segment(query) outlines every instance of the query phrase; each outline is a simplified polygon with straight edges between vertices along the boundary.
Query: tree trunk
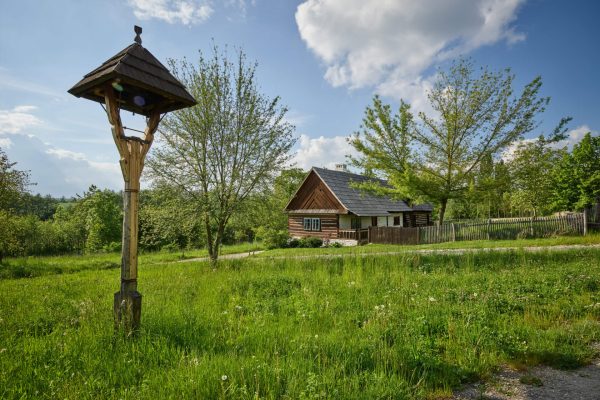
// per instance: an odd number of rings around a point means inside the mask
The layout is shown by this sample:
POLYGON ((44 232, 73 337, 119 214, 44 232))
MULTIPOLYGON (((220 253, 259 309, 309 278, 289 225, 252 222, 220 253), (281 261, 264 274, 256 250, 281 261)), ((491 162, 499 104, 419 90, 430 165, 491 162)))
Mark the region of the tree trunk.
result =
POLYGON ((443 223, 448 199, 442 199, 440 203, 439 220, 438 224, 440 227, 443 223))
POLYGON ((213 260, 215 259, 214 255, 214 251, 212 233, 210 225, 210 218, 208 212, 205 212, 204 215, 205 228, 206 230, 207 246, 208 254, 210 259, 213 260))
POLYGON ((219 252, 221 245, 223 234, 224 232, 225 222, 221 221, 220 220, 217 230, 213 247, 213 255, 211 258, 211 262, 215 264, 217 260, 219 255, 219 252))

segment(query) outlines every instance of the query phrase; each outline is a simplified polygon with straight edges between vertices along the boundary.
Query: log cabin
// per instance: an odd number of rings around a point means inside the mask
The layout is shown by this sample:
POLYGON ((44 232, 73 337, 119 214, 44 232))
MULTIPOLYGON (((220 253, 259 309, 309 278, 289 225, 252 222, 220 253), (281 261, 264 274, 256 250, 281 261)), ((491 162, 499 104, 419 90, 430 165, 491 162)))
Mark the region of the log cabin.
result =
POLYGON ((341 242, 345 244, 354 244, 367 241, 369 227, 374 226, 401 227, 411 227, 432 225, 431 215, 433 208, 430 204, 411 205, 406 201, 394 199, 390 197, 377 195, 354 187, 354 185, 375 180, 387 187, 388 182, 348 172, 344 164, 338 164, 335 170, 313 167, 283 211, 288 214, 288 231, 291 237, 296 238, 311 236, 334 242, 341 242))

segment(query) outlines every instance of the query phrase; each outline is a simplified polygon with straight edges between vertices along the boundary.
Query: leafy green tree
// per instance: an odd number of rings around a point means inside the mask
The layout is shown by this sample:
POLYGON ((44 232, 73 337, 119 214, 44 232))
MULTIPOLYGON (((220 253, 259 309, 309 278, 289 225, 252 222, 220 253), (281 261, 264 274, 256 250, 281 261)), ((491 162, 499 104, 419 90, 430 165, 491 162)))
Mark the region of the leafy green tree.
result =
POLYGON ((449 200, 463 197, 477 169, 484 158, 496 154, 536 127, 535 117, 544 110, 550 99, 538 96, 542 84, 540 76, 527 84, 519 96, 513 96, 514 75, 507 69, 501 72, 491 72, 485 67, 477 75, 470 61, 462 59, 453 64, 448 71, 440 71, 428 97, 433 114, 419 113, 419 122, 411 123, 407 106, 403 102, 397 116, 390 119, 388 110, 378 105, 376 98, 373 107, 367 109, 363 123, 363 137, 359 134, 350 142, 360 153, 359 163, 371 166, 409 197, 425 197, 439 205, 439 223, 443 222, 447 205, 449 200), (393 127, 399 125, 388 121, 405 121, 406 132, 401 132, 401 122, 395 135, 379 134, 385 126, 393 127), (410 136, 408 163, 403 164, 397 149, 404 148, 402 139, 410 136), (379 139, 373 142, 366 133, 379 139), (364 149, 376 149, 375 155, 364 149))
POLYGON ((44 221, 51 219, 60 204, 60 200, 49 195, 43 196, 40 194, 33 195, 25 192, 21 197, 19 204, 15 209, 15 212, 20 215, 35 215, 44 221))
POLYGON ((589 131, 581 141, 574 146, 572 151, 573 169, 573 173, 579 193, 578 199, 575 205, 576 208, 581 209, 596 203, 600 201, 600 136, 592 137, 589 131))
POLYGON ((565 154, 565 149, 557 149, 552 146, 552 142, 541 136, 537 139, 520 143, 515 150, 512 158, 508 164, 514 189, 512 200, 516 207, 532 211, 534 216, 549 212, 552 208, 554 181, 552 174, 552 170, 565 154))
POLYGON ((259 91, 255 77, 256 64, 248 65, 244 52, 239 50, 234 61, 215 47, 211 58, 205 58, 201 53, 198 65, 194 66, 186 60, 169 62, 174 75, 187 87, 198 102, 196 106, 169 114, 161 124, 159 145, 154 150, 147 163, 153 176, 168 181, 189 195, 201 209, 208 251, 211 260, 216 261, 226 228, 232 216, 249 196, 267 185, 290 159, 289 151, 295 142, 293 135, 294 127, 285 120, 286 108, 281 106, 279 98, 270 99, 259 91))
POLYGON ((398 112, 393 114, 390 105, 384 104, 377 94, 373 99, 373 104, 366 107, 360 131, 355 133, 349 140, 350 144, 360 153, 359 157, 349 156, 351 163, 362 170, 368 176, 381 171, 386 175, 403 175, 408 167, 410 153, 411 133, 414 129, 413 117, 410 111, 410 106, 401 100, 398 112))
POLYGON ((0 210, 11 210, 16 208, 24 195, 28 191, 28 187, 31 185, 29 173, 28 171, 23 171, 13 168, 18 163, 14 162, 10 162, 5 152, 0 147, 0 210))
POLYGON ((553 169, 552 170, 553 187, 552 188, 552 196, 553 200, 552 209, 556 211, 571 210, 575 209, 575 205, 579 199, 579 193, 578 180, 575 175, 576 166, 574 162, 572 154, 564 152, 553 169))
POLYGON ((58 207, 52 218, 52 224, 56 229, 60 244, 59 248, 59 252, 69 253, 74 252, 83 253, 85 248, 87 233, 84 214, 77 211, 77 203, 66 203, 58 206, 58 207))
POLYGON ((201 211, 191 197, 186 193, 164 182, 155 182, 151 190, 142 191, 140 197, 140 215, 139 238, 141 248, 147 250, 159 250, 163 248, 176 248, 181 250, 193 247, 199 247, 205 244, 203 240, 201 220, 197 216, 201 211))
POLYGON ((274 238, 288 237, 287 224, 287 216, 283 211, 285 207, 295 193, 306 176, 306 172, 299 168, 289 168, 281 171, 280 175, 275 178, 273 183, 260 192, 249 197, 242 206, 242 209, 232 217, 232 225, 237 232, 241 233, 237 238, 247 240, 256 238, 263 241, 267 238, 274 238))
POLYGON ((85 227, 86 233, 85 250, 91 252, 95 252, 112 243, 121 241, 122 223, 122 213, 121 208, 122 200, 121 195, 107 189, 101 190, 92 185, 75 207, 75 213, 74 217, 85 227))
POLYGON ((22 244, 20 243, 16 234, 17 230, 17 217, 4 210, 0 210, 0 264, 2 264, 4 257, 18 253, 22 250, 22 244))

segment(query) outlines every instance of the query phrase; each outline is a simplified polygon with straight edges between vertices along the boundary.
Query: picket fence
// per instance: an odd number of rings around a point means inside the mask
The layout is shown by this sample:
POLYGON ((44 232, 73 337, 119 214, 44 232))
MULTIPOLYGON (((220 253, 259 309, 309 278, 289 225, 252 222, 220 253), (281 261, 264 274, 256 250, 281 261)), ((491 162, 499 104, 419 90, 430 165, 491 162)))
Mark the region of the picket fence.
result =
POLYGON ((545 217, 489 219, 484 221, 453 223, 447 223, 440 225, 410 228, 388 227, 369 227, 369 242, 385 244, 428 244, 457 241, 484 240, 499 240, 548 237, 558 235, 586 235, 587 226, 586 215, 582 213, 571 213, 563 215, 545 217))

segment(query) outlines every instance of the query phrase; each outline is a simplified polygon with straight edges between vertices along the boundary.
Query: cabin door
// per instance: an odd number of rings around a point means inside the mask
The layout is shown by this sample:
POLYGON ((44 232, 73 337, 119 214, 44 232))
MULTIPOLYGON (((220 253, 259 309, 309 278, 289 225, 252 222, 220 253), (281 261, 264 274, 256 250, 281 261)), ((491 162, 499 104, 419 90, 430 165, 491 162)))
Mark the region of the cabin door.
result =
POLYGON ((377 222, 378 218, 376 217, 372 217, 371 226, 377 227, 375 226, 377 226, 377 222))

